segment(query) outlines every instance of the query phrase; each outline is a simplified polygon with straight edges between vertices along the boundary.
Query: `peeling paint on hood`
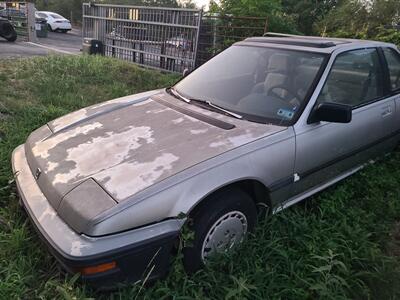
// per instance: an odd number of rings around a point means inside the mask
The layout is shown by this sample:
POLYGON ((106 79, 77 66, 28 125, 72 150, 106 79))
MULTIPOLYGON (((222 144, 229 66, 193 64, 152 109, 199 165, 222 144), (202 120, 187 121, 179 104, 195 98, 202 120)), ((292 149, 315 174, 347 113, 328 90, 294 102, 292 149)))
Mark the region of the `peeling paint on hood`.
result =
POLYGON ((213 157, 262 137, 286 129, 282 127, 255 123, 244 120, 239 120, 180 101, 161 91, 155 91, 110 101, 72 113, 49 123, 52 133, 44 139, 35 139, 35 135, 28 139, 31 154, 30 165, 41 167, 45 190, 56 190, 59 200, 51 203, 59 203, 65 194, 84 180, 92 178, 108 192, 115 200, 119 202, 164 179, 213 157), (232 130, 225 130, 187 115, 152 99, 155 95, 178 106, 236 125, 232 130))

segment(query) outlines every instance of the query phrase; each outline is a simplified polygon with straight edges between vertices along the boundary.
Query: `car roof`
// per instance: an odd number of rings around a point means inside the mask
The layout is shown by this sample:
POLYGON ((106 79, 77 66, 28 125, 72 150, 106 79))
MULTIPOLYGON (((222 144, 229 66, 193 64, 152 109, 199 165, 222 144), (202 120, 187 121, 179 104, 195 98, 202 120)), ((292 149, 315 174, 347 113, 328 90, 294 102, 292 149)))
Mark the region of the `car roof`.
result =
POLYGON ((388 46, 395 47, 395 45, 387 43, 367 40, 348 39, 340 38, 321 37, 293 35, 276 33, 267 33, 260 37, 251 37, 237 43, 239 45, 248 45, 270 47, 305 51, 310 52, 326 53, 328 54, 340 49, 347 49, 369 47, 379 47, 388 46))

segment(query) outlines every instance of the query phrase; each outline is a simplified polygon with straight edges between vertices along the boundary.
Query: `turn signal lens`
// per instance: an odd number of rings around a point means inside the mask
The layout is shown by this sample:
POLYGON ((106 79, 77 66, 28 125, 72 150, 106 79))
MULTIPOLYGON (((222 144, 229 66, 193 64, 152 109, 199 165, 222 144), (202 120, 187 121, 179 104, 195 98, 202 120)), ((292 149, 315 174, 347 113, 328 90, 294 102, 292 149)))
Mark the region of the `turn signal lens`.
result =
POLYGON ((94 266, 86 267, 82 268, 79 270, 82 275, 91 275, 99 273, 108 271, 116 268, 117 265, 115 261, 107 263, 106 263, 94 266))

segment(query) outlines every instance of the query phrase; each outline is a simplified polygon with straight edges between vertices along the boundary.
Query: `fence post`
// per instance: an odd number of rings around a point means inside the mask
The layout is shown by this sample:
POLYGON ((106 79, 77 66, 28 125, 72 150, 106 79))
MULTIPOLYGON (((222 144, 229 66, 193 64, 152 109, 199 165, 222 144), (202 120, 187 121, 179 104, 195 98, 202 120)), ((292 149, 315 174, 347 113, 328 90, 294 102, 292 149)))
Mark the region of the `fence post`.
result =
POLYGON ((160 52, 161 56, 160 57, 160 68, 164 69, 165 67, 165 57, 161 55, 165 55, 166 53, 166 44, 164 40, 161 45, 160 52))
POLYGON ((27 2, 26 5, 27 21, 28 37, 28 41, 31 42, 37 43, 38 42, 36 34, 35 21, 35 8, 34 3, 30 2, 27 2))
POLYGON ((196 68, 197 64, 198 57, 196 56, 198 55, 199 41, 201 27, 203 12, 203 10, 200 10, 199 12, 199 16, 197 30, 196 38, 195 42, 194 55, 194 65, 192 66, 192 70, 196 68))
POLYGON ((266 17, 265 22, 264 30, 264 34, 268 32, 268 17, 266 17))

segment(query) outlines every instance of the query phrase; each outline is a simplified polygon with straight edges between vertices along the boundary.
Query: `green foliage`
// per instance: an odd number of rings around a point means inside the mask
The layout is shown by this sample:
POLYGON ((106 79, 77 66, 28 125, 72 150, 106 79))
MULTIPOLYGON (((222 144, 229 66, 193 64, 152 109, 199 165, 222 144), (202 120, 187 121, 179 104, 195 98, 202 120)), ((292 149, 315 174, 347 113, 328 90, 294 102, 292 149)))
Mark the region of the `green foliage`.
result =
POLYGON ((297 0, 282 0, 283 11, 292 18, 298 31, 306 35, 310 35, 314 34, 313 27, 315 23, 323 19, 328 12, 337 4, 338 0, 318 0, 314 1, 304 0, 299 1, 297 0))
POLYGON ((215 1, 210 3, 211 10, 222 15, 244 16, 259 17, 266 17, 268 20, 268 30, 271 31, 292 33, 296 32, 294 21, 290 16, 284 13, 281 2, 280 0, 221 0, 218 6, 215 1))
POLYGON ((400 30, 391 29, 387 29, 383 27, 379 27, 376 34, 375 39, 381 41, 395 44, 399 46, 400 46, 400 30))
POLYGON ((339 37, 366 39, 374 39, 399 44, 398 36, 400 31, 392 29, 384 29, 400 22, 400 5, 398 0, 375 0, 367 2, 348 0, 341 0, 339 4, 331 9, 325 18, 314 24, 314 29, 318 34, 339 37))
MULTIPOLYGON (((10 165, 10 156, 13 149, 24 141, 31 131, 54 118, 83 106, 121 96, 168 85, 177 77, 142 69, 130 64, 109 58, 89 56, 73 57, 53 57, 0 61, 0 71, 2 82, 0 86, 0 108, 2 113, 0 127, 0 299, 84 299, 88 298, 111 299, 319 299, 399 299, 400 271, 399 256, 400 250, 400 189, 400 151, 395 153, 358 174, 302 203, 260 222, 252 236, 233 254, 216 256, 207 268, 191 276, 184 274, 180 253, 178 255, 167 278, 149 286, 142 283, 129 285, 108 293, 94 291, 80 282, 77 277, 65 275, 59 271, 58 264, 43 245, 19 206, 10 165)), ((190 242, 193 233, 185 230, 183 237, 184 242, 190 242)))

